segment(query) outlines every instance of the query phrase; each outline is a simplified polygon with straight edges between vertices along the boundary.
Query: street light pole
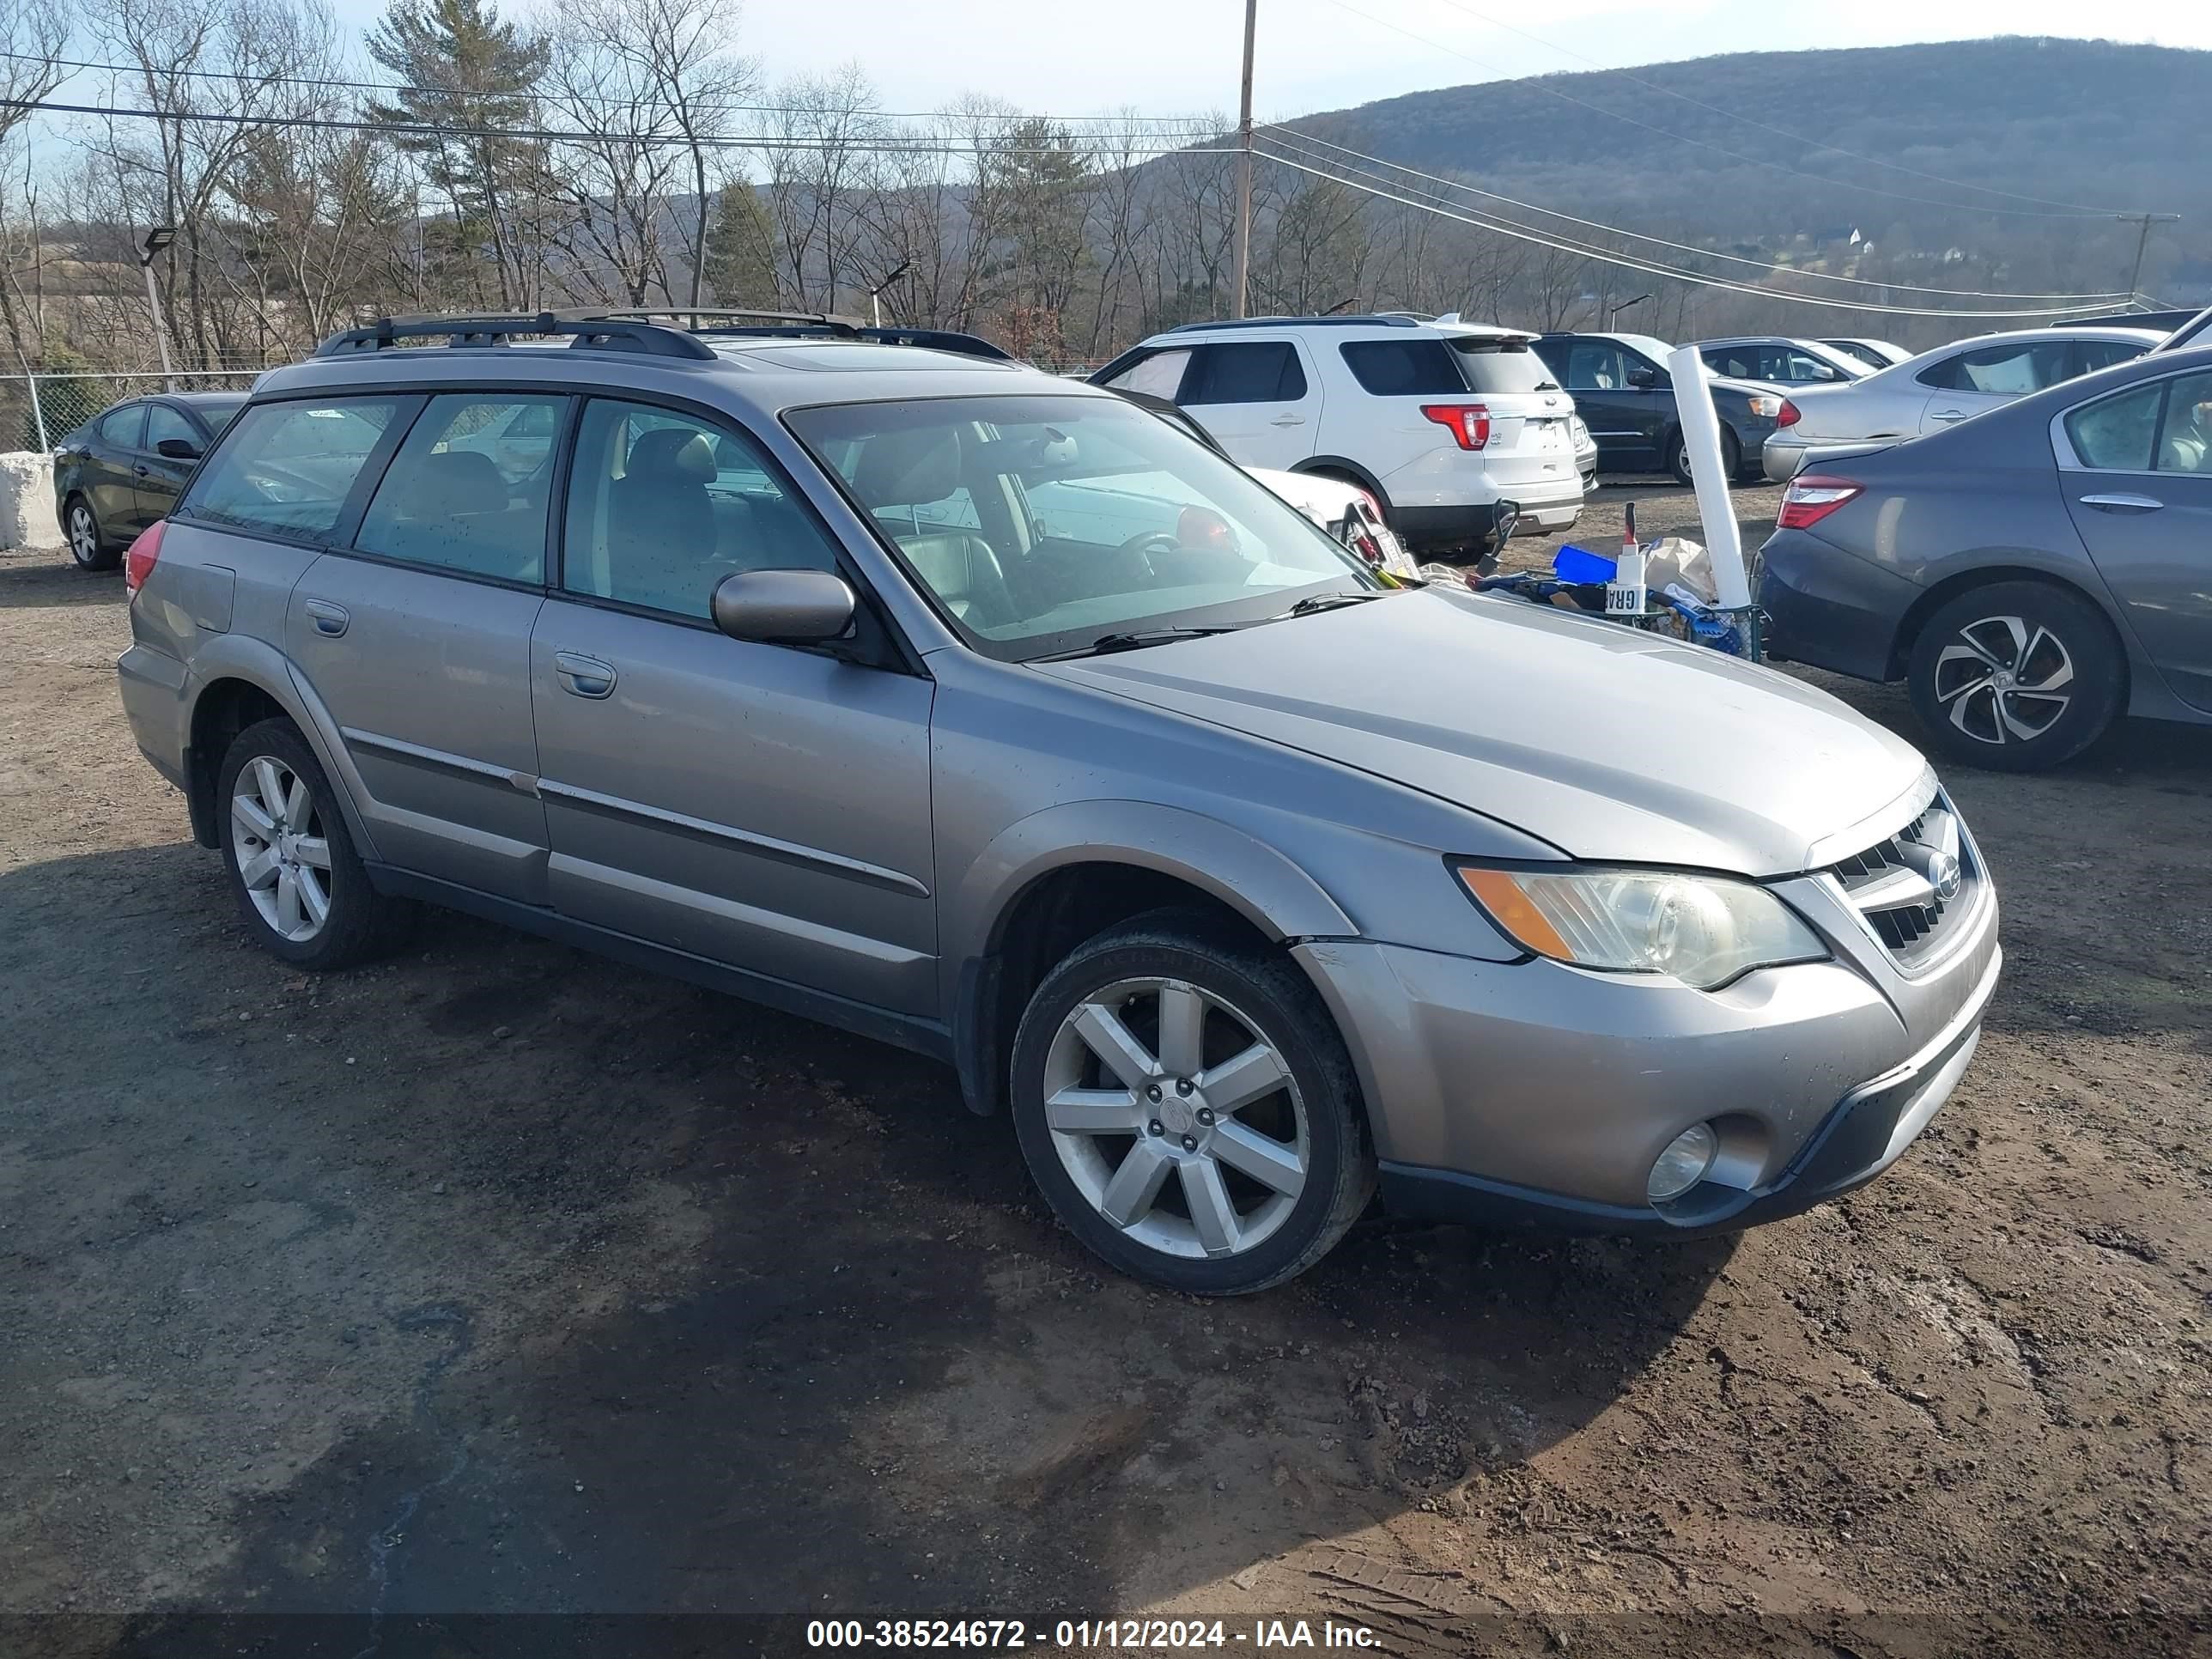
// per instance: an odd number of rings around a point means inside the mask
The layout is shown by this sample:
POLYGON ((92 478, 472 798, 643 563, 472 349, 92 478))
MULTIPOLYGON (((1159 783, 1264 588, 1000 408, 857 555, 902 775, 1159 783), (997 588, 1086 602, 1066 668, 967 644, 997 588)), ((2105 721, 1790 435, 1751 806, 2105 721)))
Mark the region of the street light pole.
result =
POLYGON ((151 228, 144 239, 141 262, 145 281, 151 325, 157 344, 166 391, 176 391, 168 343, 161 313, 154 264, 158 255, 173 243, 174 228, 162 226, 151 228))
POLYGON ((1233 285, 1233 316, 1243 319, 1248 313, 1253 184, 1253 94, 1257 0, 1246 0, 1240 99, 1237 222, 1236 228, 1233 285))
POLYGON ((910 268, 912 261, 908 260, 902 263, 868 291, 872 309, 872 326, 881 327, 880 295, 910 268))
POLYGON ((1620 312, 1631 308, 1653 297, 1651 294, 1644 293, 1627 301, 1609 307, 1607 326, 1608 333, 1615 327, 1620 312))

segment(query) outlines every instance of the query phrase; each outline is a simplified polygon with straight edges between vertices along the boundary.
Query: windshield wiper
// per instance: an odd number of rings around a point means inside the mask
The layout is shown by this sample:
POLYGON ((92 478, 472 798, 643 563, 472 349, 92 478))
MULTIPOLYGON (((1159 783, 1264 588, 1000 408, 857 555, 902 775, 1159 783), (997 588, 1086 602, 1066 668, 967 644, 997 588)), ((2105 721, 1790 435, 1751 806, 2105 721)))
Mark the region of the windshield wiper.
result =
POLYGON ((1231 632, 1248 624, 1226 624, 1223 625, 1177 627, 1109 633, 1095 638, 1088 645, 1069 652, 1057 653, 1043 660, 1058 660, 1070 658, 1115 653, 1231 632))
POLYGON ((1297 601, 1281 615, 1285 617, 1296 617, 1383 598, 1385 594, 1371 592, 1351 592, 1310 595, 1297 601))

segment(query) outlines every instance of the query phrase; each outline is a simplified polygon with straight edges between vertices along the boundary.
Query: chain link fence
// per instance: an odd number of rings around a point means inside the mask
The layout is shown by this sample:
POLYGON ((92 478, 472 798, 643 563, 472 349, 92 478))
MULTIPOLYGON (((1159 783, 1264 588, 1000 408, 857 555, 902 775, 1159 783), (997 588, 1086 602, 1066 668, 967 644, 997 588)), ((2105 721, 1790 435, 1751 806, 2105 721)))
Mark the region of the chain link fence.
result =
POLYGON ((46 453, 52 450, 63 439, 114 404, 131 398, 161 391, 249 391, 261 368, 179 373, 166 376, 158 372, 102 373, 33 371, 0 377, 0 449, 46 453))

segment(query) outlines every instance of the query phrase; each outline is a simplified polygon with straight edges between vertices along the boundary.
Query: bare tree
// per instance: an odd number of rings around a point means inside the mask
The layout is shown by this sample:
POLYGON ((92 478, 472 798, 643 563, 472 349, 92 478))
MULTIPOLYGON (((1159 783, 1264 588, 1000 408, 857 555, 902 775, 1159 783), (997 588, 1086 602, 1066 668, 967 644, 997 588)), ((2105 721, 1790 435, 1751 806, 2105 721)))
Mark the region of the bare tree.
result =
MULTIPOLYGON (((0 0, 0 173, 15 177, 18 132, 35 112, 30 106, 48 97, 67 72, 58 60, 67 46, 74 21, 61 0, 0 0)), ((26 157, 22 169, 24 216, 20 228, 13 213, 0 210, 0 260, 4 260, 5 281, 0 283, 0 310, 18 363, 26 364, 44 348, 44 317, 34 296, 42 283, 44 255, 35 179, 26 157), (27 273, 33 282, 33 302, 27 307, 21 281, 27 273)))
POLYGON ((865 191, 867 148, 884 140, 889 126, 878 110, 875 91, 859 65, 849 64, 830 77, 790 81, 779 88, 769 125, 772 141, 765 156, 769 205, 778 238, 779 280, 796 305, 834 310, 847 278, 854 274, 855 255, 866 234, 865 202, 854 199, 865 191))

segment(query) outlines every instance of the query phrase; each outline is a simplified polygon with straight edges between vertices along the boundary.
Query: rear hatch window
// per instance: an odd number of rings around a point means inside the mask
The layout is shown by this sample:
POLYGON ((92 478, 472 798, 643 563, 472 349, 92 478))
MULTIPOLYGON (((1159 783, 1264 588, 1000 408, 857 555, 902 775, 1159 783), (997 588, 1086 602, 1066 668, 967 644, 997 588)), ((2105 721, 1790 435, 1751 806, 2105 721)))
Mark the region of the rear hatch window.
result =
POLYGON ((1559 387, 1546 363, 1523 342, 1468 337, 1452 340, 1449 346, 1471 390, 1487 394, 1506 394, 1558 391, 1559 387))

